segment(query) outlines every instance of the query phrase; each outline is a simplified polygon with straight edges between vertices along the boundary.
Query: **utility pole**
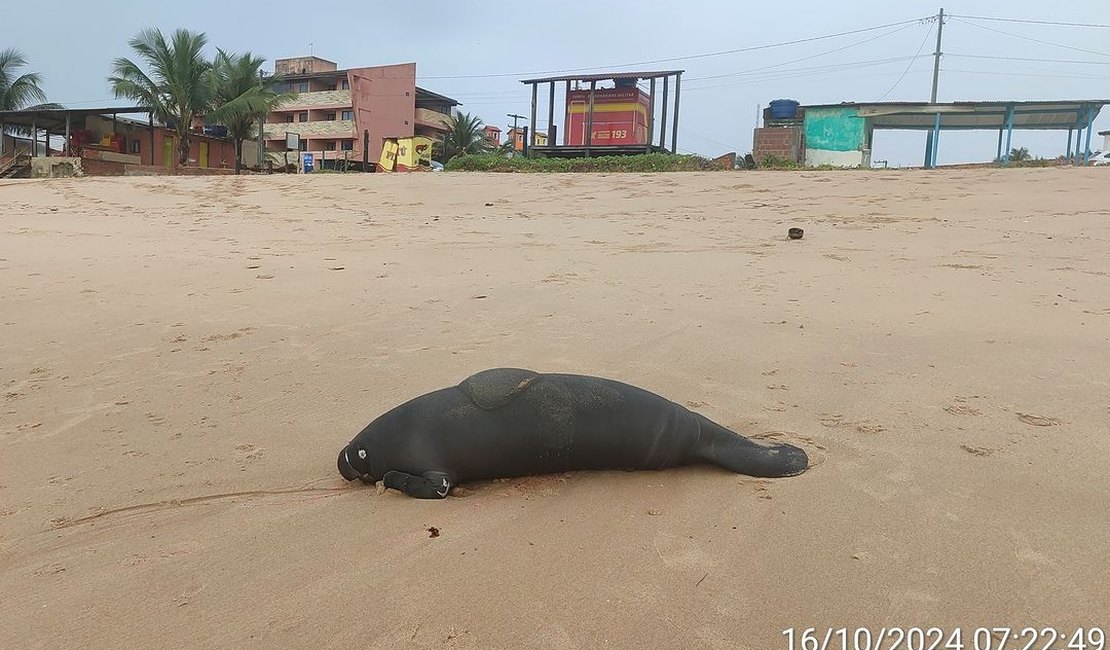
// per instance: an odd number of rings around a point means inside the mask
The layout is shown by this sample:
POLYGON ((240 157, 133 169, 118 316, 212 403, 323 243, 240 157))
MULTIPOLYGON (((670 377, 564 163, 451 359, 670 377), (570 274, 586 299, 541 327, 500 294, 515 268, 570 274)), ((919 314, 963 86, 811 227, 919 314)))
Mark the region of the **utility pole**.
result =
MULTIPOLYGON (((257 161, 260 173, 262 171, 264 160, 265 143, 264 134, 264 126, 268 114, 260 117, 259 122, 258 145, 258 150, 257 161)), ((260 69, 259 72, 260 87, 265 87, 264 71, 260 69)))
POLYGON ((526 116, 514 114, 508 114, 507 116, 513 119, 513 127, 514 151, 515 149, 515 139, 518 132, 518 120, 523 119, 527 119, 526 116))
MULTIPOLYGON (((934 65, 930 103, 935 104, 937 100, 940 61, 941 55, 942 33, 944 21, 944 11, 941 7, 937 16, 937 33, 936 48, 934 54, 934 65)), ((934 131, 928 132, 925 156, 925 166, 928 167, 931 163, 934 144, 934 131)))

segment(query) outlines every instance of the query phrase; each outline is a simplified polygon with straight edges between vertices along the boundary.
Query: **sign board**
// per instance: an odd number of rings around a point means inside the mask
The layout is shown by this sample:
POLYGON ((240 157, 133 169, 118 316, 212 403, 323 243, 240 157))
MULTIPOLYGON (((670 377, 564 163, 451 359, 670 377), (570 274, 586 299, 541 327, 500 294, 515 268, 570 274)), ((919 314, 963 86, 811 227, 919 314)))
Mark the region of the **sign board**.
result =
POLYGON ((303 154, 303 169, 304 173, 311 173, 314 169, 314 158, 312 153, 307 153, 307 152, 303 154))
POLYGON ((300 135, 296 133, 292 133, 286 132, 286 151, 300 150, 300 135))
POLYGON ((395 164, 397 160, 399 147, 396 139, 389 139, 384 141, 382 150, 378 165, 385 171, 394 171, 395 164))

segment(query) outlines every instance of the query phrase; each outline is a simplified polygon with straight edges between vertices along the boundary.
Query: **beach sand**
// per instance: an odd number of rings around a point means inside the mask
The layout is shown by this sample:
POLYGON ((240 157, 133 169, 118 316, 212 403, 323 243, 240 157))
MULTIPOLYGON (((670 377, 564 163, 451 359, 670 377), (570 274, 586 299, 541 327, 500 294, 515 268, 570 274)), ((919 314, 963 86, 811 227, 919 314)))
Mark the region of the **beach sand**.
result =
POLYGON ((1110 209, 1106 169, 1031 169, 624 175, 500 175, 460 174, 79 179, 0 182, 0 578, 2 648, 672 648, 787 649, 787 628, 963 627, 966 641, 977 626, 1110 626, 1110 479, 1110 209), (463 496, 425 502, 341 481, 334 464, 338 450, 372 418, 401 402, 495 365, 606 376, 658 392, 744 434, 802 444, 815 465, 800 477, 764 481, 701 466, 656 472, 590 472, 467 485, 463 496), (791 225, 805 228, 803 240, 786 239, 791 225))

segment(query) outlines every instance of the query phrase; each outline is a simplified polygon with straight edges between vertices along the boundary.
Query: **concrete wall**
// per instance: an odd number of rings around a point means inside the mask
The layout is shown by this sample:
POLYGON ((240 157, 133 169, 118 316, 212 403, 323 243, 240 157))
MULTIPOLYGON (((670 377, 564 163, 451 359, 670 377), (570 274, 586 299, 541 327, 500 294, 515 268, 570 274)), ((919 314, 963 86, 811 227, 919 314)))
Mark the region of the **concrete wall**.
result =
POLYGON ((294 57, 275 60, 275 72, 280 75, 294 75, 301 74, 333 71, 337 71, 337 63, 313 56, 303 56, 301 57, 294 57))
POLYGON ((804 120, 805 130, 805 162, 807 166, 830 165, 848 167, 870 166, 871 129, 866 119, 859 116, 857 107, 811 107, 806 109, 804 120))
POLYGON ((31 159, 31 178, 64 178, 84 175, 82 168, 82 159, 74 157, 39 157, 31 159))
POLYGON ((362 132, 367 129, 370 135, 369 148, 369 160, 375 161, 380 158, 384 140, 391 138, 411 138, 415 134, 416 63, 351 69, 349 73, 351 92, 356 124, 356 149, 359 160, 362 155, 361 148, 362 132))

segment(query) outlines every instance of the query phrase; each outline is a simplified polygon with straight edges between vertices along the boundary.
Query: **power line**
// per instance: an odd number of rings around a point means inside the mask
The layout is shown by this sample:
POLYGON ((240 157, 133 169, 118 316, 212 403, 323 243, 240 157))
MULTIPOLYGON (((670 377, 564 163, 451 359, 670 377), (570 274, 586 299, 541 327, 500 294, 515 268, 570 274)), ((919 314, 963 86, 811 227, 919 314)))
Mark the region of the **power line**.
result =
POLYGON ((1105 76, 1085 75, 1067 75, 1055 74, 1033 73, 1004 72, 981 70, 964 70, 944 68, 944 72, 968 74, 976 74, 997 76, 1036 77, 1050 78, 1075 79, 1106 80, 1105 76))
POLYGON ((929 29, 916 52, 903 72, 891 87, 878 98, 876 102, 883 100, 886 97, 901 83, 920 56, 923 49, 933 31, 933 25, 930 25, 929 29))
POLYGON ((855 47, 904 30, 913 25, 907 25, 896 29, 867 39, 826 51, 792 60, 739 72, 700 77, 689 78, 688 81, 693 81, 731 77, 745 75, 764 70, 768 70, 793 63, 809 60, 855 47))
POLYGON ((810 76, 852 71, 862 68, 878 66, 905 60, 912 57, 900 57, 890 60, 878 60, 874 62, 863 62, 852 65, 835 66, 839 69, 833 69, 829 66, 796 69, 788 71, 780 71, 776 74, 752 79, 747 79, 718 84, 713 84, 684 88, 682 92, 690 92, 708 89, 741 86, 749 84, 763 83, 810 76))
POLYGON ((996 60, 1015 61, 1047 63, 1070 64, 1101 65, 1110 65, 1110 61, 1101 61, 1065 59, 1049 59, 1029 57, 1017 57, 986 55, 963 54, 955 53, 949 53, 945 55, 951 57, 996 60))
POLYGON ((1110 24, 1100 24, 1038 20, 977 16, 954 14, 949 14, 949 16, 973 20, 1001 22, 1059 26, 1094 28, 1110 28, 1110 24))
POLYGON ((536 76, 605 70, 616 68, 708 58, 780 47, 834 38, 918 23, 931 18, 924 17, 830 34, 761 45, 675 57, 611 65, 528 72, 494 73, 471 75, 452 75, 422 76, 421 79, 465 79, 503 77, 536 76))
POLYGON ((1050 41, 1048 41, 993 28, 959 19, 953 19, 964 24, 980 29, 1038 43, 1075 51, 1102 56, 1110 57, 1110 53, 1103 52, 1076 47, 1050 41))

